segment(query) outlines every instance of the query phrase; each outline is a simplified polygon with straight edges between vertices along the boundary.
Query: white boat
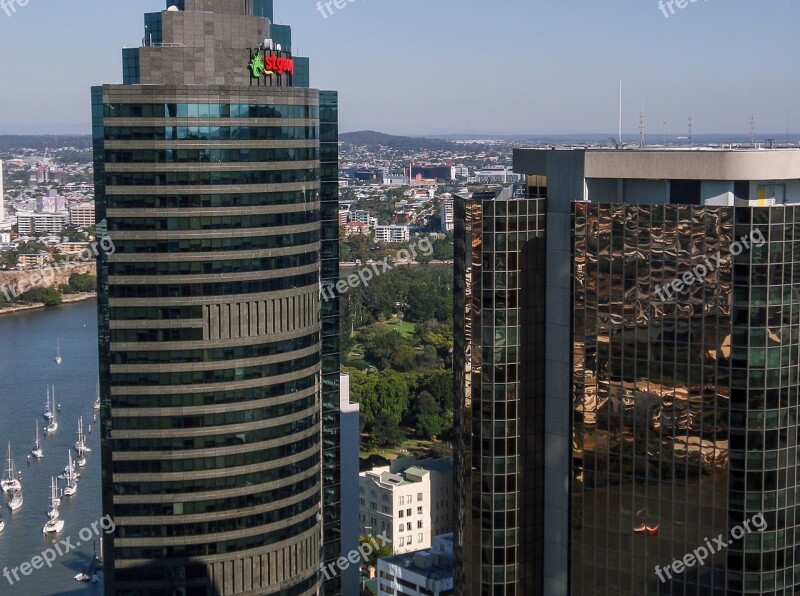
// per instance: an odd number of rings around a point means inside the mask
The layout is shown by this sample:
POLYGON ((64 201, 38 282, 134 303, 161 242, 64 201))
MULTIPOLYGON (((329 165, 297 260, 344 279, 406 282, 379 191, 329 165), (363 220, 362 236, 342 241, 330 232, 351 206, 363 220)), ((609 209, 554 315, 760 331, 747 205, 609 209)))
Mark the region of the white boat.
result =
POLYGON ((43 415, 44 418, 49 421, 53 419, 53 415, 50 409, 50 402, 49 385, 47 388, 47 393, 46 404, 43 415))
POLYGON ((61 519, 56 519, 54 520, 50 520, 44 525, 43 529, 43 533, 47 534, 50 533, 59 533, 64 529, 65 521, 61 519))
POLYGON ((95 410, 100 410, 100 400, 99 383, 99 379, 97 383, 96 394, 96 398, 92 408, 95 410))
MULTIPOLYGON (((45 430, 46 433, 51 433, 56 432, 58 428, 58 424, 56 420, 55 411, 51 410, 51 418, 49 423, 45 430)), ((53 385, 53 403, 55 403, 55 388, 53 385)))
POLYGON ((47 513, 49 519, 52 520, 59 518, 59 509, 61 501, 56 494, 56 480, 53 478, 51 478, 51 503, 47 513))
POLYGON ((78 467, 82 467, 86 466, 87 462, 86 457, 82 455, 78 457, 77 463, 78 467))
POLYGON ((0 487, 5 492, 21 491, 22 487, 17 474, 13 461, 10 442, 8 444, 8 451, 5 475, 2 481, 0 481, 0 487))
POLYGON ((38 420, 36 422, 36 438, 34 446, 31 453, 35 458, 39 459, 43 458, 43 452, 41 448, 39 437, 38 420))
POLYGON ((65 470, 67 485, 63 490, 64 496, 73 496, 77 491, 77 480, 78 476, 75 472, 75 467, 71 458, 71 450, 69 453, 69 463, 65 470))
POLYGON ((57 340, 57 356, 56 354, 55 360, 56 364, 61 364, 62 360, 62 358, 60 354, 60 340, 57 340))
POLYGON ((23 496, 21 491, 18 490, 14 492, 12 499, 8 503, 9 508, 13 512, 21 508, 24 501, 23 496))
POLYGON ((81 456, 91 451, 91 450, 86 444, 86 439, 83 430, 83 421, 82 416, 79 418, 78 429, 78 439, 75 445, 75 449, 81 456))
POLYGON ((0 532, 2 532, 5 528, 5 524, 3 520, 1 518, 0 521, 0 532))

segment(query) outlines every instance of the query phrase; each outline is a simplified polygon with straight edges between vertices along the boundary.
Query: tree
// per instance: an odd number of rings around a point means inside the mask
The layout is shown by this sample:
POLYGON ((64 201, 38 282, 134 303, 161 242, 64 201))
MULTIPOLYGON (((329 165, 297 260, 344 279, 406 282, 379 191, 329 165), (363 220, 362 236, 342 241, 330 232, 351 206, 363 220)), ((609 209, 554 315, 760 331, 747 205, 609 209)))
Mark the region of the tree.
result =
POLYGON ((393 553, 392 547, 372 535, 365 536, 359 536, 359 543, 361 547, 360 552, 365 554, 369 549, 373 552, 363 557, 364 563, 370 567, 375 567, 379 558, 390 557, 393 553), (369 545, 370 549, 366 548, 365 544, 369 545), (374 549, 377 544, 378 548, 374 549))
POLYGON ((70 276, 69 280, 69 284, 75 292, 85 293, 94 292, 96 289, 96 277, 88 274, 83 274, 75 273, 70 276))
POLYGON ((386 413, 380 413, 374 422, 371 435, 371 442, 375 445, 381 447, 394 447, 400 445, 406 437, 400 428, 398 422, 390 415, 386 413))
POLYGON ((62 300, 61 295, 56 288, 51 287, 47 288, 37 287, 23 293, 19 298, 23 302, 43 303, 46 306, 54 306, 60 304, 62 300))
POLYGON ((399 346, 391 358, 390 365, 392 369, 402 372, 408 372, 412 371, 416 368, 418 356, 416 351, 409 345, 405 344, 399 346))
POLYGON ((377 399, 380 409, 380 413, 390 416, 398 425, 409 405, 409 393, 407 384, 402 375, 394 371, 389 370, 385 370, 376 374, 377 379, 375 385, 375 391, 377 395, 377 399))
POLYGON ((451 446, 445 443, 435 442, 430 447, 429 456, 432 458, 440 458, 453 457, 453 450, 451 446))
POLYGON ((441 435, 443 426, 442 422, 441 409, 435 398, 428 391, 423 391, 417 397, 414 408, 416 416, 416 425, 417 435, 423 438, 432 439, 437 436, 441 435))
POLYGON ((420 352, 416 354, 416 365, 417 369, 438 369, 440 362, 436 349, 432 346, 428 345, 429 346, 424 346, 420 352))

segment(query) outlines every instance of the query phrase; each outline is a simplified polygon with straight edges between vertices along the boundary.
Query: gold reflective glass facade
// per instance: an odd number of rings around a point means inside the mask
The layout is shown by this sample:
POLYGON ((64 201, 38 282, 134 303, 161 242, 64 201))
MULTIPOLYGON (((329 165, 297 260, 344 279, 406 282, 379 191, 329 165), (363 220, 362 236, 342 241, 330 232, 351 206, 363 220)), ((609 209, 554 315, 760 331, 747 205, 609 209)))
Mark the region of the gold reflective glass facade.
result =
POLYGON ((573 209, 573 402, 571 572, 572 594, 782 594, 793 594, 799 558, 795 542, 798 368, 798 332, 800 264, 800 207, 750 208, 575 203, 573 209), (680 572, 663 569, 719 536, 727 543, 703 563, 680 572), (737 538, 729 532, 761 513, 767 529, 737 538))

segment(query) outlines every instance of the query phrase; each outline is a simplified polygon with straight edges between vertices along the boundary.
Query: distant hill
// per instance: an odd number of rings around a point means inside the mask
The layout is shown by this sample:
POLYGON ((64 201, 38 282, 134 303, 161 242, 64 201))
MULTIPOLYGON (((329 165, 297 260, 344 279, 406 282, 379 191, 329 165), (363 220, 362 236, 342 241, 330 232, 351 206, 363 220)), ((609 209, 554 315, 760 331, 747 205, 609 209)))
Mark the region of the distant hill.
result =
POLYGON ((92 139, 91 135, 0 135, 0 150, 20 149, 25 148, 43 150, 47 147, 54 149, 62 147, 74 147, 80 149, 90 149, 92 146, 92 139))
POLYGON ((457 145, 447 140, 400 136, 391 135, 373 131, 360 131, 340 134, 339 139, 344 143, 356 146, 365 146, 371 148, 385 147, 396 150, 403 151, 438 150, 455 150, 457 145))

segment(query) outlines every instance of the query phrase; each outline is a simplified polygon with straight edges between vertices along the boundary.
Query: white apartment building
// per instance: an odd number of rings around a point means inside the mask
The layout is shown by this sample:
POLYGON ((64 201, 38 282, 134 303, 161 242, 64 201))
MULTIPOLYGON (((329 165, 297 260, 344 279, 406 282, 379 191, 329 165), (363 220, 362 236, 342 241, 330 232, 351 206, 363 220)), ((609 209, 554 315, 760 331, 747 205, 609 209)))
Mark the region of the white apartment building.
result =
POLYGON ((17 213, 17 221, 18 231, 20 235, 27 235, 45 233, 53 234, 61 232, 66 225, 68 216, 67 212, 47 213, 34 213, 21 211, 17 213))
POLYGON ((475 171, 475 176, 468 179, 470 183, 484 184, 507 184, 519 182, 523 176, 513 172, 512 168, 508 167, 498 166, 475 171))
POLYGON ((453 567, 454 558, 453 533, 434 537, 433 548, 421 551, 379 559, 377 572, 378 582, 378 596, 412 595, 417 596, 450 596, 454 590, 453 567))
POLYGON ((391 545, 395 554, 406 553, 431 547, 433 536, 453 531, 452 508, 452 459, 447 458, 415 462, 413 457, 397 460, 389 467, 376 468, 359 474, 359 514, 360 534, 365 535, 384 534, 392 540, 391 545))
POLYGON ((446 232, 450 232, 454 230, 453 199, 443 199, 440 206, 440 213, 441 231, 446 232))
POLYGON ((381 225, 375 227, 375 238, 376 242, 387 243, 399 243, 408 242, 410 238, 409 226, 400 226, 396 225, 380 226, 381 225))

